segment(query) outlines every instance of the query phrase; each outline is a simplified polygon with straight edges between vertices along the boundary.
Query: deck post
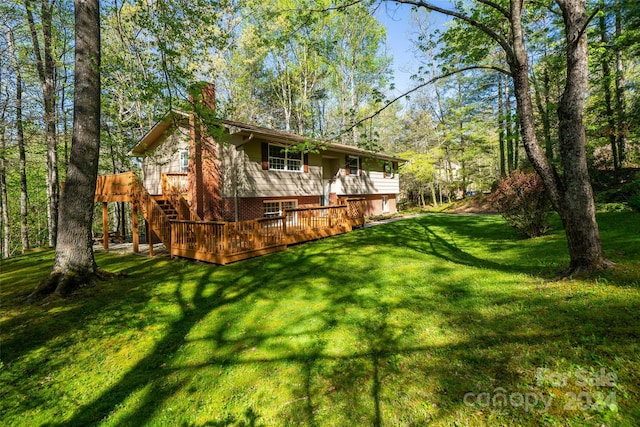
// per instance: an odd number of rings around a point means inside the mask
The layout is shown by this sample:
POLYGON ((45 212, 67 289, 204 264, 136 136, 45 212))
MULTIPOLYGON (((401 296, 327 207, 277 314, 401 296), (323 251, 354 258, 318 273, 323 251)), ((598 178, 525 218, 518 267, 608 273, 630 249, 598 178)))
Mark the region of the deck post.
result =
POLYGON ((282 225, 283 235, 286 236, 287 234, 287 213, 289 213, 285 210, 283 213, 282 218, 282 225))
POLYGON ((258 237, 259 229, 259 225, 257 220, 253 220, 252 227, 252 231, 250 235, 250 241, 251 247, 256 250, 259 246, 259 235, 258 237))
POLYGON ((105 250, 109 250, 109 228, 108 207, 108 203, 103 201, 102 206, 102 210, 103 232, 103 246, 105 250))
POLYGON ((147 204, 146 208, 148 217, 146 224, 147 228, 147 240, 149 247, 149 256, 153 258, 153 241, 152 230, 153 212, 150 200, 147 200, 147 204))
POLYGON ((223 259, 221 260, 222 264, 226 264, 227 255, 229 251, 229 235, 228 224, 226 221, 223 226, 222 235, 222 243, 223 245, 221 257, 223 259))
POLYGON ((132 204, 132 236, 133 252, 138 254, 139 250, 139 225, 138 210, 137 201, 132 204))
POLYGON ((148 219, 148 221, 146 221, 146 229, 147 239, 149 247, 149 256, 153 258, 153 243, 152 230, 151 223, 148 219))

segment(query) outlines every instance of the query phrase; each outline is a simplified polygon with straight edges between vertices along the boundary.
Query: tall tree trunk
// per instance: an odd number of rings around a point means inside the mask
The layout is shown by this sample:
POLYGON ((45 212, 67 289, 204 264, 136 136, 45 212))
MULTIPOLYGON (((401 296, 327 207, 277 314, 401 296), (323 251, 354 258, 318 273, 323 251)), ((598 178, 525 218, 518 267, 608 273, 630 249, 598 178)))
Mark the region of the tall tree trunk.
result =
POLYGON ((603 256, 598 228, 595 217, 595 206, 587 169, 585 148, 586 138, 582 116, 587 83, 587 41, 585 32, 587 18, 584 0, 556 0, 563 13, 567 43, 567 76, 565 89, 558 109, 560 150, 563 175, 559 176, 546 157, 536 139, 528 75, 528 62, 521 22, 522 4, 518 1, 511 1, 511 18, 513 55, 510 59, 510 67, 513 77, 522 134, 527 154, 537 172, 542 178, 554 206, 560 216, 564 226, 569 248, 570 265, 566 275, 594 268, 600 268, 608 264, 603 256))
POLYGON ((91 232, 100 143, 100 15, 98 0, 75 0, 75 85, 73 131, 68 173, 61 199, 60 225, 54 265, 50 274, 33 293, 32 297, 54 293, 64 297, 78 287, 92 283, 98 271, 93 254, 91 232))
POLYGON ((24 132, 22 108, 22 74, 15 46, 15 37, 12 28, 9 28, 8 46, 11 54, 16 80, 16 133, 19 156, 20 194, 20 215, 22 253, 29 249, 28 210, 28 195, 26 171, 26 154, 24 136, 24 132))
POLYGON ((435 185, 435 175, 434 177, 434 181, 432 181, 430 185, 431 191, 431 195, 433 202, 434 206, 438 207, 438 203, 436 194, 435 185))
POLYGON ((520 133, 519 124, 517 120, 513 120, 513 130, 512 134, 513 140, 513 170, 518 170, 520 163, 520 133))
POLYGON ((589 178, 585 152, 586 137, 583 119, 584 98, 588 87, 588 58, 586 28, 587 18, 585 0, 556 0, 563 14, 567 47, 567 79, 564 92, 558 110, 560 147, 562 158, 563 173, 561 185, 563 190, 560 213, 566 232, 571 260, 570 271, 581 271, 604 266, 606 262, 602 252, 600 237, 595 215, 595 204, 589 178))
POLYGON ((508 79, 505 84, 505 112, 504 125, 506 134, 505 139, 506 137, 507 165, 507 174, 510 176, 514 169, 514 150, 513 145, 512 122, 512 116, 511 97, 509 89, 509 84, 508 79))
POLYGON ((41 49, 32 9, 34 4, 33 0, 24 0, 29 27, 31 36, 38 75, 42 87, 44 107, 44 118, 46 129, 45 135, 47 150, 47 192, 48 200, 47 211, 49 227, 49 245, 53 248, 56 244, 58 225, 59 188, 58 175, 57 146, 55 107, 54 62, 52 51, 52 13, 53 3, 49 3, 48 0, 41 0, 41 22, 43 41, 43 52, 41 49))
POLYGON ((545 113, 543 119, 543 129, 545 141, 545 149, 546 155, 550 162, 554 160, 553 141, 551 131, 551 117, 549 109, 551 104, 550 93, 550 77, 549 68, 548 64, 544 67, 543 76, 544 102, 545 108, 545 113))
POLYGON ((587 84, 588 63, 586 29, 587 21, 585 0, 555 0, 562 11, 565 30, 567 55, 567 79, 561 102, 558 109, 559 127, 559 141, 562 171, 562 176, 556 171, 539 144, 535 132, 534 113, 529 81, 528 60, 522 23, 524 0, 513 0, 509 1, 509 10, 503 9, 500 2, 491 1, 481 2, 503 15, 510 26, 509 38, 505 39, 486 24, 457 11, 445 9, 423 0, 393 0, 398 3, 410 4, 458 18, 479 29, 498 43, 507 53, 507 60, 513 81, 521 134, 526 153, 536 171, 542 178, 550 198, 564 225, 569 248, 570 266, 565 274, 601 268, 609 264, 603 255, 597 223, 595 219, 595 205, 588 175, 585 148, 586 136, 582 117, 587 84))
MULTIPOLYGON (((6 179, 6 158, 5 158, 7 146, 6 141, 6 116, 9 99, 9 93, 7 90, 6 98, 2 104, 2 110, 0 114, 0 222, 2 225, 2 246, 0 250, 3 259, 10 257, 10 243, 11 239, 10 226, 10 220, 8 210, 8 191, 6 179)), ((2 89, 1 81, 0 79, 0 89, 2 89)))
POLYGON ((22 253, 26 252, 30 247, 29 238, 29 230, 28 221, 29 209, 26 164, 26 152, 24 134, 22 112, 22 88, 21 73, 17 70, 16 77, 16 115, 17 141, 19 153, 20 196, 20 217, 21 241, 22 253))
POLYGON ((504 177, 508 174, 506 172, 505 155, 505 130, 503 126, 504 111, 503 102, 503 87, 502 83, 503 77, 501 73, 498 77, 498 116, 499 150, 499 169, 500 177, 504 177))
POLYGON ((535 72, 531 73, 534 86, 535 102, 543 127, 543 133, 546 158, 553 162, 553 145, 551 135, 551 129, 549 107, 549 86, 550 80, 549 76, 548 65, 544 64, 542 75, 542 84, 539 82, 535 72))
MULTIPOLYGON (((616 77, 615 81, 616 93, 616 105, 617 125, 616 129, 617 147, 618 156, 621 168, 626 156, 626 143, 628 128, 626 115, 625 94, 625 85, 623 59, 622 54, 622 48, 617 44, 615 48, 616 60, 616 77)), ((620 1, 618 0, 616 6, 615 19, 616 39, 620 39, 622 35, 622 22, 620 1)))
MULTIPOLYGON (((608 50, 608 46, 609 40, 607 35, 606 22, 606 18, 603 13, 599 18, 599 22, 600 40, 604 48, 604 52, 600 59, 602 71, 602 85, 604 96, 605 111, 607 127, 606 132, 611 147, 613 167, 616 171, 621 167, 617 149, 616 132, 616 124, 612 104, 611 81, 612 80, 609 65, 610 56, 608 50)), ((600 0, 600 7, 604 10, 604 0, 600 0)))

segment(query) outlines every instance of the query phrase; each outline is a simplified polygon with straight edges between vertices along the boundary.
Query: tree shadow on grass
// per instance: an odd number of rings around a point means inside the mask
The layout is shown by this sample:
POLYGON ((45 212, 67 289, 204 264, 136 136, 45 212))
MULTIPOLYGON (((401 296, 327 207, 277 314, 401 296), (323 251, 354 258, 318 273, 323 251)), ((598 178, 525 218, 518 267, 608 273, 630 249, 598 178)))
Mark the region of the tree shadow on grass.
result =
MULTIPOLYGON (((3 305, 17 308, 18 313, 2 322, 2 330, 7 331, 20 331, 28 328, 29 338, 25 340, 23 335, 18 333, 8 334, 2 341, 5 363, 17 359, 39 347, 44 346, 51 352, 63 349, 68 344, 65 337, 77 340, 77 334, 81 335, 87 326, 87 319, 91 320, 105 310, 121 310, 124 314, 118 319, 129 327, 140 328, 140 322, 135 313, 149 300, 149 290, 137 286, 123 289, 115 285, 119 279, 98 282, 97 287, 85 289, 83 294, 75 294, 65 299, 49 301, 44 304, 31 304, 22 297, 29 294, 37 282, 50 271, 53 260, 54 251, 46 251, 39 255, 39 269, 30 268, 26 277, 14 265, 7 268, 6 272, 11 271, 11 278, 15 283, 6 283, 3 287, 3 305), (86 293, 94 293, 92 298, 86 299, 86 293), (12 359, 6 360, 8 354, 12 359), (124 291, 126 299, 122 299, 124 291)), ((120 263, 123 258, 114 257, 100 260, 101 267, 110 271, 122 271, 120 263)), ((157 265, 157 260, 137 258, 135 270, 144 271, 157 265)), ((23 263, 33 265, 32 255, 26 255, 11 261, 19 265, 23 263)))
MULTIPOLYGON (((391 282, 382 277, 387 271, 376 263, 384 258, 373 253, 353 251, 357 244, 384 252, 386 244, 406 244, 411 251, 457 265, 510 271, 510 266, 490 264, 469 254, 421 222, 419 226, 401 227, 391 224, 376 229, 375 233, 359 232, 224 267, 201 266, 181 261, 148 262, 149 270, 134 272, 104 309, 135 310, 154 298, 179 309, 147 354, 110 386, 101 387, 99 396, 77 408, 68 420, 47 425, 94 425, 106 420, 122 425, 140 426, 163 417, 184 426, 272 425, 276 413, 278 424, 316 426, 336 423, 379 426, 465 423, 474 424, 536 425, 539 419, 516 408, 501 408, 466 405, 465 395, 496 390, 548 392, 534 381, 537 367, 548 367, 562 373, 574 366, 604 367, 616 371, 629 400, 620 402, 621 411, 632 411, 632 398, 639 395, 634 375, 640 366, 632 360, 640 345, 636 328, 640 316, 631 303, 619 297, 606 299, 590 293, 570 293, 546 286, 531 296, 513 289, 484 291, 463 282, 434 281, 409 277, 391 282), (199 386, 230 410, 192 417, 192 413, 166 414, 166 403, 187 397, 199 386), (140 288, 132 285, 151 276, 174 285, 173 292, 157 295, 148 283, 140 288), (254 393, 270 386, 287 389, 273 397, 254 393), (229 376, 239 383, 224 382, 228 372, 243 370, 244 376, 229 376), (190 352, 197 345, 206 346, 206 352, 190 352), (140 306, 127 301, 134 294, 140 306), (130 294, 121 291, 131 285, 130 294)), ((120 316, 113 316, 112 323, 104 322, 108 332, 122 326, 120 316)), ((603 414, 596 414, 594 422, 607 422, 603 414)), ((557 410, 552 414, 562 420, 567 416, 557 410)), ((94 316, 100 309, 95 305, 87 315, 94 316)))
MULTIPOLYGON (((398 245, 404 246, 418 253, 435 256, 443 261, 463 266, 500 271, 508 273, 523 273, 546 278, 553 277, 551 273, 527 264, 511 264, 507 262, 498 262, 492 259, 482 258, 473 255, 462 246, 458 245, 457 240, 470 240, 457 238, 450 232, 444 234, 440 228, 450 224, 451 218, 442 219, 440 215, 426 215, 415 220, 409 221, 401 221, 376 227, 368 235, 364 235, 364 239, 368 240, 375 238, 380 239, 380 244, 393 246, 398 245)), ((509 228, 505 225, 494 221, 486 222, 483 217, 465 217, 456 219, 456 234, 465 236, 476 244, 483 244, 490 250, 500 251, 499 245, 495 240, 496 235, 511 235, 509 228)), ((494 258, 499 258, 499 254, 494 252, 494 258)))

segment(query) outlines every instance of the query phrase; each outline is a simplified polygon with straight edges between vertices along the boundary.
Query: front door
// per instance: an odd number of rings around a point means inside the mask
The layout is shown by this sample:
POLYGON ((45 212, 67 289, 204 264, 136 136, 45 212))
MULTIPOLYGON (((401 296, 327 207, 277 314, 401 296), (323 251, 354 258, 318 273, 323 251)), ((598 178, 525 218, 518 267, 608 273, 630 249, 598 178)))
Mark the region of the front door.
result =
POLYGON ((327 179, 323 180, 323 193, 321 199, 321 206, 329 206, 330 204, 331 181, 332 180, 325 180, 327 179))

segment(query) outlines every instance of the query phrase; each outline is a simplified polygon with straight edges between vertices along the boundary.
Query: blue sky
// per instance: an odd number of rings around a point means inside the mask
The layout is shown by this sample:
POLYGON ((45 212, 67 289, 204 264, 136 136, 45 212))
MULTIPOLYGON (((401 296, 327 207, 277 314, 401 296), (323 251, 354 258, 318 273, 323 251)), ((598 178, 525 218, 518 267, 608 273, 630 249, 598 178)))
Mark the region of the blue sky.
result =
POLYGON ((406 5, 400 5, 389 3, 383 3, 376 15, 379 21, 386 27, 387 33, 387 48, 390 55, 393 56, 393 65, 396 90, 394 94, 399 94, 411 88, 412 84, 409 77, 416 72, 420 65, 413 52, 413 44, 410 39, 416 38, 412 35, 413 30, 411 23, 411 8, 406 5))
MULTIPOLYGON (((402 5, 384 2, 376 14, 379 21, 386 27, 387 33, 387 47, 389 54, 393 56, 393 67, 395 79, 394 80, 396 88, 390 95, 398 95, 414 87, 415 83, 410 79, 411 75, 417 73, 418 69, 421 64, 420 59, 416 57, 414 45, 412 41, 416 39, 414 24, 412 22, 412 8, 408 5, 402 5)), ((435 13, 430 13, 429 19, 433 29, 445 26, 450 19, 442 15, 435 13)))

